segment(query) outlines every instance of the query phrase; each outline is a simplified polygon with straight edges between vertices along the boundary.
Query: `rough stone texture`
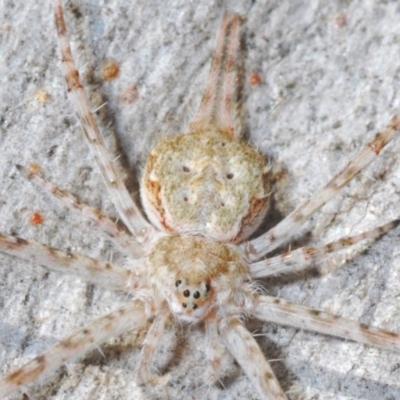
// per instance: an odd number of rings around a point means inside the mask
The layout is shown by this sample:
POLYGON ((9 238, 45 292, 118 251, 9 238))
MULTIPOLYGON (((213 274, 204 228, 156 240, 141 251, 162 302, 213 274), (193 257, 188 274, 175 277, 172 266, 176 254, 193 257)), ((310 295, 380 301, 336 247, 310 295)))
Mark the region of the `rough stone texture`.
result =
MULTIPOLYGON (((97 77, 89 81, 94 108, 106 100, 100 119, 106 136, 116 136, 129 171, 140 171, 147 153, 161 135, 180 131, 195 108, 206 78, 220 20, 225 8, 245 16, 246 56, 243 97, 249 138, 262 151, 274 157, 280 178, 275 190, 276 206, 270 220, 275 222, 318 189, 399 110, 400 45, 399 2, 353 1, 306 2, 298 0, 240 1, 96 1, 68 2, 66 14, 76 61, 89 79, 105 59, 113 58, 120 64, 120 77, 101 85, 97 77), (122 93, 136 86, 138 98, 130 104, 120 98, 122 93), (262 81, 257 85, 249 85, 251 74, 258 74, 262 81)), ((2 1, 0 5, 0 231, 98 257, 119 257, 95 229, 19 176, 13 164, 39 163, 46 177, 107 213, 116 216, 65 95, 50 3, 42 0, 2 1), (45 217, 42 226, 30 225, 29 216, 36 210, 45 217)), ((128 298, 87 284, 79 279, 48 272, 41 267, 0 254, 0 364, 5 372, 27 361, 96 316, 103 315, 128 298)), ((270 359, 279 359, 271 364, 291 399, 400 399, 399 354, 296 330, 251 322, 250 329, 264 335, 257 338, 270 359)), ((199 386, 199 379, 206 366, 202 331, 191 329, 188 340, 178 339, 178 350, 157 384, 139 387, 135 384, 134 373, 139 347, 133 344, 134 334, 103 348, 105 359, 97 352, 56 372, 42 384, 26 389, 30 399, 258 399, 248 380, 238 369, 222 388, 199 386)), ((363 251, 331 257, 323 264, 328 273, 323 276, 306 275, 268 282, 269 293, 367 323, 400 332, 399 228, 363 251)), ((384 223, 400 215, 400 193, 399 138, 390 145, 381 158, 313 219, 312 236, 301 240, 319 244, 384 223)), ((168 341, 159 354, 161 365, 172 355, 168 341)))

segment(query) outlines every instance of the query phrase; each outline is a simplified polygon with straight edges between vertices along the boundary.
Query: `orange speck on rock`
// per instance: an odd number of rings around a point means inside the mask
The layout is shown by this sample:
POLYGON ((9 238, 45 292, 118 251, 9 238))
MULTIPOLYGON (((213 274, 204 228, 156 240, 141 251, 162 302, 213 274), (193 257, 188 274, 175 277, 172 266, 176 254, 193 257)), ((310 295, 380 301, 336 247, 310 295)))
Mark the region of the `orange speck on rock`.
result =
POLYGON ((250 74, 249 81, 252 86, 256 86, 260 84, 262 81, 260 75, 256 73, 250 74))
POLYGON ((29 169, 32 174, 36 174, 40 172, 41 171, 41 167, 38 164, 34 163, 30 163, 28 166, 29 169))
POLYGON ((100 67, 100 76, 103 81, 108 81, 116 78, 119 74, 119 65, 116 61, 111 59, 104 60, 100 67))
POLYGON ((38 103, 44 104, 45 103, 50 99, 50 95, 45 89, 41 88, 39 88, 34 94, 33 99, 38 103))
POLYGON ((41 225, 43 223, 44 219, 42 215, 38 212, 34 212, 30 215, 29 220, 29 222, 33 225, 41 225))

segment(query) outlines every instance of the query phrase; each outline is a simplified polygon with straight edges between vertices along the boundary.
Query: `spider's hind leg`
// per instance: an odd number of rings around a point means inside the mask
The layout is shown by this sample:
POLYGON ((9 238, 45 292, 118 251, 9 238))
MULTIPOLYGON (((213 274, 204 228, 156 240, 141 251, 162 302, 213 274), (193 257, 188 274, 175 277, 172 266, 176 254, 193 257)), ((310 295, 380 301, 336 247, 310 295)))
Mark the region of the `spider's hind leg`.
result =
POLYGON ((115 166, 111 156, 110 155, 99 127, 90 108, 89 102, 84 87, 80 81, 79 74, 74 62, 68 37, 61 0, 54 0, 54 13, 59 45, 62 57, 62 67, 70 100, 76 111, 85 137, 95 159, 111 198, 122 220, 129 230, 139 243, 143 243, 148 242, 154 232, 154 230, 144 217, 132 198, 125 185, 123 178, 115 166))
POLYGON ((200 105, 195 116, 189 126, 189 132, 192 132, 206 129, 212 126, 232 137, 237 137, 241 134, 239 125, 237 122, 237 107, 235 103, 237 80, 236 59, 239 46, 239 24, 240 18, 237 14, 229 16, 226 12, 223 17, 211 66, 205 89, 202 97, 200 105))
POLYGON ((263 278, 288 273, 299 273, 313 266, 314 267, 329 254, 343 250, 360 242, 366 240, 375 240, 387 232, 400 224, 400 218, 379 227, 370 230, 353 236, 344 237, 329 243, 325 245, 312 247, 308 246, 299 248, 280 255, 249 264, 250 275, 254 279, 263 278))
POLYGON ((274 227, 264 234, 248 242, 241 245, 251 261, 256 261, 265 255, 289 241, 300 229, 304 223, 308 220, 345 186, 359 173, 378 157, 386 145, 400 133, 400 114, 392 117, 391 123, 374 137, 370 142, 366 144, 356 156, 320 190, 293 211, 274 227))
POLYGON ((90 220, 101 231, 128 256, 136 259, 141 258, 144 254, 142 247, 138 244, 134 238, 121 228, 109 218, 98 210, 87 205, 71 194, 66 191, 61 189, 38 175, 33 168, 20 166, 16 165, 17 169, 21 172, 24 177, 36 184, 63 204, 81 213, 83 217, 90 220))
POLYGON ((0 251, 5 253, 31 262, 35 262, 52 270, 59 272, 72 274, 93 283, 98 284, 109 289, 119 290, 131 292, 138 287, 140 278, 136 273, 111 264, 107 262, 98 260, 76 253, 68 252, 36 242, 30 241, 17 237, 0 233, 0 251))

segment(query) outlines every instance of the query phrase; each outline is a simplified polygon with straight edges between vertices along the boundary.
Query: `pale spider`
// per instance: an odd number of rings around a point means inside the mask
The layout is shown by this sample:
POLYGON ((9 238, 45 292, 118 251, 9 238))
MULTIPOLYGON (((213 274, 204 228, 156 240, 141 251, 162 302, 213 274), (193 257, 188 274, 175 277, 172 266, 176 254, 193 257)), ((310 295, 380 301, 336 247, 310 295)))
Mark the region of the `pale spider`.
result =
POLYGON ((143 328, 150 319, 152 323, 143 345, 137 373, 139 381, 146 382, 150 379, 152 361, 167 322, 171 320, 204 324, 210 361, 207 383, 218 382, 222 350, 224 345, 237 361, 264 399, 287 399, 264 355, 244 325, 247 316, 353 340, 394 350, 400 350, 399 335, 262 294, 256 279, 303 270, 329 253, 343 249, 364 239, 374 239, 398 224, 397 220, 359 235, 340 239, 321 247, 304 247, 267 259, 263 257, 289 241, 307 220, 356 175, 379 155, 384 146, 395 136, 400 126, 400 116, 395 116, 388 127, 376 135, 347 166, 320 191, 299 207, 268 232, 252 240, 246 240, 260 224, 268 210, 271 172, 269 162, 249 145, 240 140, 240 130, 235 102, 236 74, 235 64, 239 40, 239 16, 224 14, 209 76, 199 109, 190 124, 186 134, 162 139, 150 154, 141 180, 141 199, 148 218, 153 225, 149 224, 133 201, 113 163, 91 111, 72 58, 60 1, 54 0, 55 15, 64 72, 72 102, 76 107, 83 130, 96 159, 111 197, 130 235, 104 215, 40 177, 35 166, 19 167, 22 173, 54 196, 92 221, 129 257, 139 261, 136 269, 129 271, 108 263, 0 233, 0 250, 59 271, 73 273, 106 287, 125 291, 133 296, 130 303, 91 323, 19 369, 11 372, 0 381, 0 394, 2 398, 75 358, 82 356, 111 337, 131 330, 143 328))

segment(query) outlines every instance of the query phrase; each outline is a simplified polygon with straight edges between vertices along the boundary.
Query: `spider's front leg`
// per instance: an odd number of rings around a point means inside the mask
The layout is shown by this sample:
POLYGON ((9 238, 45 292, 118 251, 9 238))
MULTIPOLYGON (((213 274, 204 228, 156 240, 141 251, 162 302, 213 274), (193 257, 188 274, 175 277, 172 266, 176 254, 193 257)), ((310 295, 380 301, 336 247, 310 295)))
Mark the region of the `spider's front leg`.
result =
POLYGON ((358 322, 300 305, 276 297, 266 296, 259 296, 259 298, 255 303, 255 308, 251 311, 251 315, 261 320, 311 331, 342 338, 370 345, 381 347, 388 350, 400 352, 400 335, 396 333, 365 325, 358 322))
POLYGON ((238 320, 233 320, 218 329, 228 349, 247 375, 264 400, 288 400, 280 385, 271 367, 260 348, 251 334, 238 320))
POLYGON ((0 380, 0 398, 4 398, 13 392, 34 381, 41 379, 67 362, 81 357, 101 344, 110 338, 121 334, 130 330, 140 329, 146 324, 147 320, 151 317, 153 305, 146 299, 137 298, 130 303, 121 307, 109 314, 92 322, 74 334, 60 342, 41 355, 35 358, 25 365, 20 368, 9 373, 4 378, 0 380))
POLYGON ((164 333, 166 321, 170 319, 171 315, 168 309, 165 306, 159 310, 159 314, 155 317, 153 322, 149 330, 143 343, 140 357, 140 361, 137 368, 137 379, 139 384, 144 384, 150 381, 152 377, 151 369, 154 357, 155 352, 157 348, 164 333))
POLYGON ((209 359, 210 365, 205 375, 204 382, 208 385, 213 385, 220 381, 221 360, 221 356, 224 350, 219 337, 217 324, 214 320, 210 320, 205 322, 206 344, 206 350, 207 358, 209 359))

